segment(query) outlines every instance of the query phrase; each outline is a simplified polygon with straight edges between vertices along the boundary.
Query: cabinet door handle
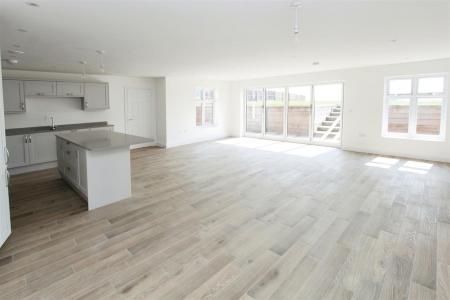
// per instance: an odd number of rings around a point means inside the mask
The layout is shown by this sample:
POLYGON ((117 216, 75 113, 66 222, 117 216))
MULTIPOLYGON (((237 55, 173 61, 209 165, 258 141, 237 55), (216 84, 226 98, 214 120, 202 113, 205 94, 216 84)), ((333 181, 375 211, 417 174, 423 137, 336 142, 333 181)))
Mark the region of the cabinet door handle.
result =
POLYGON ((28 142, 31 143, 32 141, 31 140, 31 136, 32 135, 28 136, 28 142))
POLYGON ((28 136, 25 135, 24 138, 24 143, 28 143, 28 136))
POLYGON ((88 108, 88 102, 85 102, 85 107, 88 108))
POLYGON ((9 150, 8 151, 7 147, 5 147, 5 154, 6 160, 6 164, 8 164, 10 155, 9 150))
POLYGON ((8 187, 10 183, 10 174, 8 170, 5 170, 6 180, 6 186, 8 187))
POLYGON ((22 111, 25 110, 25 105, 23 102, 21 105, 21 109, 22 111))

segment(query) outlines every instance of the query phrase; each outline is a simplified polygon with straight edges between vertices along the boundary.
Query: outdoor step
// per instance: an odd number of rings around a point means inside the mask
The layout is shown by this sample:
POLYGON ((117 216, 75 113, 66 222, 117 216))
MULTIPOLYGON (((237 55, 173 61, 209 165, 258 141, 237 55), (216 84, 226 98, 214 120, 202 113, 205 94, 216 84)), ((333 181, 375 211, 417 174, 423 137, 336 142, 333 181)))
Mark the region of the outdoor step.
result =
POLYGON ((339 113, 335 112, 330 112, 329 116, 337 116, 335 117, 340 116, 340 111, 339 113))
POLYGON ((325 121, 334 121, 338 118, 335 116, 330 116, 326 117, 325 121))
POLYGON ((324 126, 330 126, 335 122, 333 121, 323 121, 321 125, 324 126))

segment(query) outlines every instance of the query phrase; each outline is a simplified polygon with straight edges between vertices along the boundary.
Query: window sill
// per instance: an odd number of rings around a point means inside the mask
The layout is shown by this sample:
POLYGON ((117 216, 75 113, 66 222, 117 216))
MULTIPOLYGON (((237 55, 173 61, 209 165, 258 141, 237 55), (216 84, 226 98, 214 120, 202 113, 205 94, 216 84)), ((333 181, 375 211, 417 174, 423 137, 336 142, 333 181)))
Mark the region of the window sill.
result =
POLYGON ((219 126, 216 124, 212 125, 206 125, 196 126, 196 128, 207 128, 205 129, 210 128, 216 128, 219 126))
POLYGON ((407 140, 415 141, 428 142, 445 142, 445 138, 443 137, 416 137, 402 136, 390 135, 384 134, 383 136, 382 134, 382 138, 394 139, 407 140))

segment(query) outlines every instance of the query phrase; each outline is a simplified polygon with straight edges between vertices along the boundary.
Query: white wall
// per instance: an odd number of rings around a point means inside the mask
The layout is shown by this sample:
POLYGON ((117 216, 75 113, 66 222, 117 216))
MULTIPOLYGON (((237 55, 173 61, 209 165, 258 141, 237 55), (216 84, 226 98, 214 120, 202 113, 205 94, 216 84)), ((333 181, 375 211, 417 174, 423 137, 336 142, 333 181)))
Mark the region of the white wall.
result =
MULTIPOLYGON (((5 149, 6 147, 4 119, 3 114, 4 116, 3 94, 2 85, 2 75, 0 71, 0 246, 3 244, 11 232, 10 212, 9 205, 9 196, 8 189, 6 181, 6 153, 5 149)), ((0 68, 1 70, 1 63, 0 68)))
POLYGON ((344 149, 364 152, 450 162, 450 104, 447 109, 446 142, 421 141, 402 139, 383 138, 381 135, 383 107, 384 78, 388 76, 435 73, 450 72, 450 59, 437 60, 410 63, 322 72, 274 77, 234 82, 232 86, 232 112, 229 116, 233 125, 231 131, 234 136, 239 136, 242 132, 243 117, 242 112, 241 93, 242 89, 248 87, 267 86, 271 87, 325 82, 344 81, 344 112, 342 145, 344 149))
MULTIPOLYGON (((141 78, 117 76, 97 75, 87 75, 86 81, 100 81, 109 83, 109 91, 110 109, 98 111, 83 111, 81 108, 81 103, 80 99, 70 98, 27 98, 27 109, 26 113, 20 114, 11 114, 5 115, 6 124, 6 128, 13 128, 35 126, 49 125, 49 121, 45 118, 50 114, 55 117, 57 124, 64 124, 88 122, 106 121, 114 125, 114 131, 124 132, 125 128, 124 103, 125 93, 125 88, 129 87, 134 88, 150 88, 155 96, 156 86, 156 79, 152 78, 141 78)), ((3 70, 3 77, 25 79, 45 79, 70 80, 81 81, 80 74, 60 73, 27 71, 13 70, 3 70)))
POLYGON ((158 145, 163 147, 166 146, 166 94, 165 96, 166 88, 166 82, 165 78, 157 78, 156 81, 156 113, 157 117, 156 132, 156 142, 158 145))
POLYGON ((169 147, 209 140, 217 139, 229 136, 230 132, 229 114, 233 112, 230 110, 231 100, 230 96, 231 92, 231 82, 211 80, 203 80, 191 78, 171 77, 166 77, 165 82, 166 87, 165 91, 166 107, 166 137, 167 141, 166 146, 169 147), (196 113, 194 93, 196 87, 206 87, 215 88, 218 93, 218 98, 216 102, 215 116, 216 126, 212 127, 196 127, 196 113))

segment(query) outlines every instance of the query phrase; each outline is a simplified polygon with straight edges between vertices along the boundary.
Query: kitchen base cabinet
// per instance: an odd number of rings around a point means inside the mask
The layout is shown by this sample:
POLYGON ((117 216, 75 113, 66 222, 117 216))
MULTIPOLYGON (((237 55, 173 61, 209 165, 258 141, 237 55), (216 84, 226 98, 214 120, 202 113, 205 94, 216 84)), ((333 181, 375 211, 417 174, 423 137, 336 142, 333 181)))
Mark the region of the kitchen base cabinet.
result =
POLYGON ((57 158, 56 153, 56 137, 54 132, 50 132, 46 133, 41 133, 33 134, 29 135, 29 141, 28 145, 29 149, 29 158, 30 164, 36 164, 49 162, 56 161, 57 158))
POLYGON ((22 135, 18 135, 6 136, 6 145, 10 155, 8 166, 9 169, 31 166, 53 162, 53 163, 59 160, 57 149, 57 145, 56 134, 74 132, 102 130, 112 131, 113 127, 110 126, 106 127, 100 127, 63 131, 54 131, 22 135))
POLYGON ((75 189, 88 203, 88 209, 90 210, 122 200, 131 196, 131 179, 130 156, 129 146, 125 147, 100 151, 90 151, 64 139, 57 136, 58 152, 58 170, 63 179, 75 189))
POLYGON ((25 166, 29 163, 29 150, 27 140, 29 135, 16 135, 12 136, 6 136, 6 142, 7 148, 9 152, 8 168, 13 168, 25 166))

